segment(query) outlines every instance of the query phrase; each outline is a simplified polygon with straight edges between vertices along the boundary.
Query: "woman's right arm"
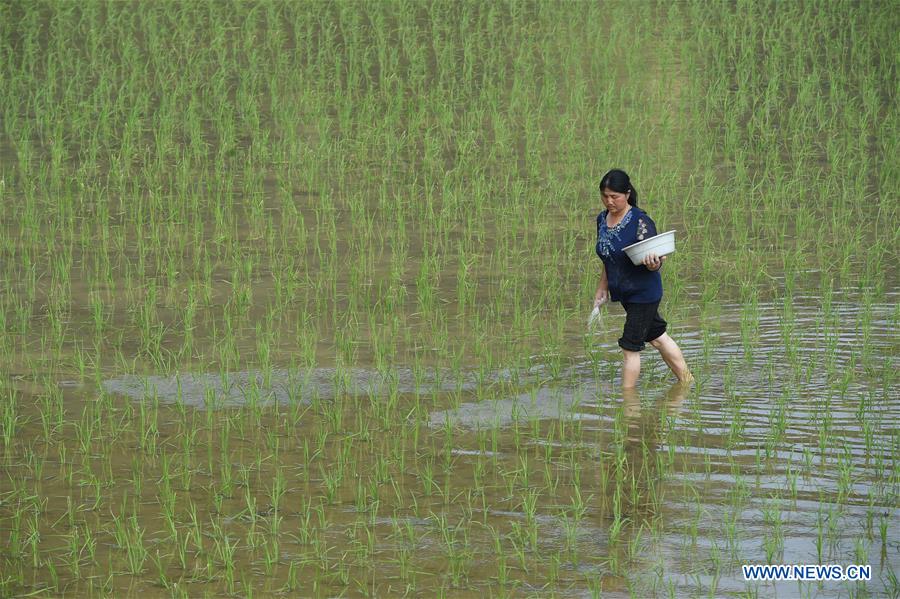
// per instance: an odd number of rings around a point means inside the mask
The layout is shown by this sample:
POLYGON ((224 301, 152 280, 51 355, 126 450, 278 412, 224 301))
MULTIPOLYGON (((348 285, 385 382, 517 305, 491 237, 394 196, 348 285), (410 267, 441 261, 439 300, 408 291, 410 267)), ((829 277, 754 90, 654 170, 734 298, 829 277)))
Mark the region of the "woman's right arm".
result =
POLYGON ((601 261, 601 275, 598 288, 595 294, 594 307, 598 307, 609 300, 608 281, 605 266, 601 261))

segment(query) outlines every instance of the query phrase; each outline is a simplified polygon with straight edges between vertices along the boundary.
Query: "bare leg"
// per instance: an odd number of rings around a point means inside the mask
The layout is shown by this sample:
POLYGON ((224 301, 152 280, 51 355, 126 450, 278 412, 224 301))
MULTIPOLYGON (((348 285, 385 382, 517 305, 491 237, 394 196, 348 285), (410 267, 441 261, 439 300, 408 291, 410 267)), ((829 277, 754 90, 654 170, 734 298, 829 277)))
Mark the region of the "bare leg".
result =
POLYGON ((640 373, 641 360, 640 359, 640 353, 622 349, 624 356, 622 374, 622 384, 623 388, 631 388, 635 387, 640 373))
POLYGON ((688 367, 681 351, 677 344, 666 332, 649 343, 659 351, 660 355, 680 382, 688 382, 693 380, 693 376, 688 367))

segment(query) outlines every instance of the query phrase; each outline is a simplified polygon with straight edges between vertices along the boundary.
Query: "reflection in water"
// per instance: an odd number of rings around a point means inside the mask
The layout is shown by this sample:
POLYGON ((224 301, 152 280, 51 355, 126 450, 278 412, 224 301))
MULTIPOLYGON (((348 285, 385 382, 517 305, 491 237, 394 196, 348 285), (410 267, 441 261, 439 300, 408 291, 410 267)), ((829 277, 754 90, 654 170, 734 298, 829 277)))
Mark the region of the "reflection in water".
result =
POLYGON ((625 517, 631 519, 635 524, 648 520, 658 513, 662 496, 660 487, 668 466, 668 457, 659 453, 660 448, 666 444, 668 435, 674 425, 671 419, 678 414, 692 386, 692 382, 679 382, 670 387, 655 403, 651 409, 642 408, 639 392, 633 388, 622 390, 622 418, 617 420, 615 428, 616 440, 612 447, 613 455, 601 461, 601 482, 612 499, 616 520, 625 517))
POLYGON ((127 375, 103 381, 102 386, 106 392, 124 395, 137 400, 156 397, 162 403, 178 403, 197 408, 219 408, 271 403, 286 404, 331 399, 340 394, 353 395, 381 395, 393 393, 417 393, 473 391, 480 386, 512 381, 529 381, 541 372, 540 367, 521 371, 503 369, 485 373, 477 371, 454 371, 447 369, 396 367, 387 372, 361 367, 318 367, 306 369, 272 369, 266 372, 255 370, 220 373, 182 373, 170 376, 152 375, 127 375))
POLYGON ((603 548, 608 566, 614 574, 626 568, 631 572, 642 571, 651 576, 651 571, 669 559, 665 546, 658 536, 646 533, 666 527, 667 523, 662 521, 667 506, 666 491, 671 472, 671 446, 667 452, 661 449, 668 444, 668 435, 674 428, 674 418, 680 411, 692 386, 692 382, 675 383, 651 405, 643 406, 637 388, 621 389, 621 403, 614 400, 613 441, 595 462, 599 473, 600 493, 597 504, 599 524, 605 531, 606 539, 603 548))
POLYGON ((518 421, 522 422, 531 420, 558 419, 575 415, 573 408, 581 401, 581 391, 577 389, 558 387, 540 387, 505 399, 491 399, 463 403, 456 408, 434 412, 429 419, 429 424, 436 428, 445 426, 448 422, 453 426, 471 429, 509 426, 518 421))
POLYGON ((660 435, 661 418, 662 412, 671 417, 677 416, 692 386, 692 382, 678 382, 668 389, 664 395, 657 400, 653 410, 642 410, 640 397, 636 388, 622 388, 623 401, 622 408, 624 417, 628 426, 628 432, 626 436, 626 445, 640 444, 644 440, 648 446, 654 446, 665 442, 665 435, 660 435))

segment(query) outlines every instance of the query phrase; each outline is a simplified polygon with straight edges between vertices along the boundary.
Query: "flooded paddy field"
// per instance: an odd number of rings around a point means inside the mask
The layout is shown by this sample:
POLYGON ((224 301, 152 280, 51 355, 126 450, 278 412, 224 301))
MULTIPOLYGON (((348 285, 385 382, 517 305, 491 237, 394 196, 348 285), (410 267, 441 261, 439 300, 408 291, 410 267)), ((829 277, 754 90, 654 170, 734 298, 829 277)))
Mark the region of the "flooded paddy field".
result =
POLYGON ((896 68, 898 16, 892 3, 835 4, 337 3, 87 3, 1 1, 0 6, 0 417, 0 596, 895 597, 900 595, 900 341, 896 68), (613 166, 627 169, 660 230, 677 230, 677 250, 663 268, 663 313, 697 380, 677 385, 656 352, 646 351, 638 390, 620 389, 622 308, 610 305, 593 331, 585 327, 601 267, 593 250, 600 175, 613 166), (871 565, 870 580, 757 582, 743 579, 742 564, 871 565))

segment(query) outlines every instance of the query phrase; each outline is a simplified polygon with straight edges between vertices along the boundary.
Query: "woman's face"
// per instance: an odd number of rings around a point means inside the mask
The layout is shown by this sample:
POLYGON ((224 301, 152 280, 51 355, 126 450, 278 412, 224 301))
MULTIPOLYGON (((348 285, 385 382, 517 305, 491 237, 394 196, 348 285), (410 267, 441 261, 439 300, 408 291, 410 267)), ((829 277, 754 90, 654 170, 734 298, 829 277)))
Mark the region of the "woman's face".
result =
POLYGON ((604 187, 601 191, 601 196, 604 206, 613 214, 624 211, 629 207, 628 203, 628 199, 630 196, 630 192, 621 193, 604 187))

